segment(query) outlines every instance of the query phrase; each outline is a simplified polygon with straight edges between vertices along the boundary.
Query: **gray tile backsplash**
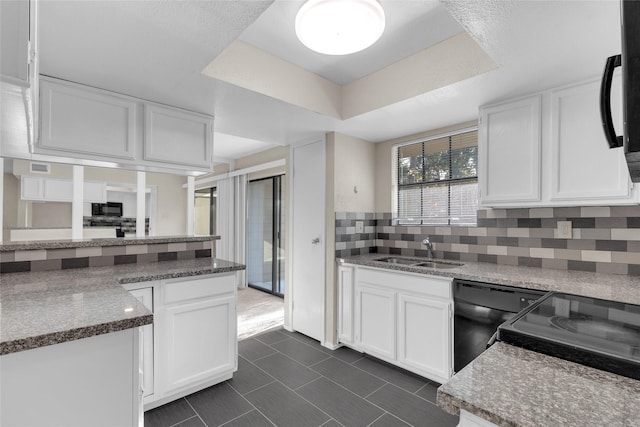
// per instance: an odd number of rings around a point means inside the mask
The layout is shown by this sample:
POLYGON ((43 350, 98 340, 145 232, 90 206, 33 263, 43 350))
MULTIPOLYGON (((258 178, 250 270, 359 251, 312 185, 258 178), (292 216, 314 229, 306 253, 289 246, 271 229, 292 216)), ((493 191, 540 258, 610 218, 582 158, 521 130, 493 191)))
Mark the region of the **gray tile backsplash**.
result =
POLYGON ((110 266, 124 264, 144 264, 168 260, 181 260, 208 257, 212 257, 212 242, 208 241, 199 242, 148 244, 142 244, 111 246, 101 246, 86 248, 28 250, 9 251, 0 253, 0 273, 55 270, 77 268, 110 266))
POLYGON ((483 209, 477 211, 477 226, 410 226, 392 225, 392 213, 364 213, 342 212, 336 213, 336 258, 370 253, 393 254, 409 256, 427 256, 421 241, 428 235, 434 244, 437 256, 445 259, 584 271, 631 275, 640 275, 640 206, 606 207, 579 207, 512 209, 483 209), (573 239, 556 238, 557 221, 572 221, 573 239), (365 224, 365 233, 355 233, 356 220, 363 220, 365 224))

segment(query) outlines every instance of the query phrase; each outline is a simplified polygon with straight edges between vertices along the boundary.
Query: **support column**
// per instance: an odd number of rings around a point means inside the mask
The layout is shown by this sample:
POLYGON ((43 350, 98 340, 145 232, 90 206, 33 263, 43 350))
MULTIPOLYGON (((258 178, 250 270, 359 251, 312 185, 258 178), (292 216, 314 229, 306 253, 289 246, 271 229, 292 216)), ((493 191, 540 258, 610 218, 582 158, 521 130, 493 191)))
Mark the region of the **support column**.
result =
POLYGON ((195 178, 192 176, 187 176, 187 197, 186 226, 187 224, 186 235, 190 236, 194 235, 194 225, 195 217, 194 219, 195 201, 195 178))
POLYGON ((72 210, 72 240, 78 240, 83 238, 83 213, 84 191, 84 166, 73 165, 73 187, 72 210))
POLYGON ((136 221, 136 237, 145 237, 146 199, 146 172, 138 171, 137 174, 137 198, 136 221))

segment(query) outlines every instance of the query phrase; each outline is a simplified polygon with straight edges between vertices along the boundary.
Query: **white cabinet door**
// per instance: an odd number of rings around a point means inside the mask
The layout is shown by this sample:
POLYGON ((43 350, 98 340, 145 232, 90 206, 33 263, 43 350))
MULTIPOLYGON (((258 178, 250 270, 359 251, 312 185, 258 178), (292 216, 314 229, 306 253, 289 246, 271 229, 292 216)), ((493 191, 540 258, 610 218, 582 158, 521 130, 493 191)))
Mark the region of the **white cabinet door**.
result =
POLYGON ((396 292, 358 283, 356 287, 356 340, 360 349, 375 356, 388 360, 395 360, 396 356, 396 292))
POLYGON ((340 342, 347 344, 351 344, 355 341, 353 335, 354 329, 354 267, 338 266, 338 338, 340 342))
POLYGON ((398 297, 399 310, 398 333, 398 361, 400 365, 412 371, 442 383, 448 380, 452 374, 452 306, 451 302, 400 293, 398 297))
POLYGON ((73 196, 73 182, 69 180, 62 180, 58 179, 46 178, 44 181, 44 200, 52 202, 72 202, 73 196))
MULTIPOLYGON (((142 362, 143 390, 143 398, 153 395, 154 389, 154 358, 153 347, 154 343, 153 330, 153 324, 142 326, 141 329, 142 353, 140 358, 142 362)), ((148 287, 129 291, 135 297, 148 309, 153 313, 153 287, 148 287)))
POLYGON ((213 121, 211 117, 199 114, 152 104, 145 104, 144 160, 154 162, 185 165, 213 169, 213 121))
POLYGON ((236 280, 233 273, 228 274, 200 276, 162 281, 159 287, 159 297, 154 312, 156 329, 154 403, 146 408, 154 407, 229 378, 237 368, 237 358, 236 280))
POLYGON ((101 90, 59 81, 43 78, 40 82, 41 129, 40 138, 35 148, 36 153, 59 155, 86 158, 85 157, 134 160, 138 132, 136 118, 136 102, 132 99, 101 90))
POLYGON ((36 177, 23 175, 21 178, 21 200, 30 201, 40 201, 44 200, 44 179, 40 177, 36 177))
POLYGON ((536 202, 541 198, 540 180, 541 150, 541 96, 534 96, 520 100, 481 109, 480 128, 478 145, 479 161, 480 204, 486 206, 501 205, 513 203, 536 202))
POLYGON ((16 82, 21 82, 28 85, 29 47, 30 26, 29 19, 29 14, 30 2, 23 0, 4 0, 0 2, 0 50, 2 53, 2 61, 0 61, 0 72, 5 78, 8 77, 16 82))
POLYGON ((231 321, 235 312, 235 298, 231 296, 222 296, 191 303, 177 305, 166 308, 166 329, 163 334, 166 340, 165 355, 167 380, 165 392, 170 393, 181 389, 191 384, 234 369, 235 363, 235 352, 232 344, 235 338, 235 325, 231 321))
MULTIPOLYGON (((581 204, 592 204, 607 205, 628 201, 631 192, 629 175, 623 149, 609 149, 603 132, 599 108, 599 98, 600 80, 551 91, 551 128, 552 132, 550 153, 552 169, 550 199, 555 202, 577 202, 581 204)), ((621 86, 620 78, 614 78, 611 93, 612 116, 617 123, 615 128, 622 129, 621 86)))
POLYGON ((104 203, 107 201, 106 192, 106 183, 90 182, 84 182, 84 189, 83 187, 84 196, 83 201, 86 203, 104 203))

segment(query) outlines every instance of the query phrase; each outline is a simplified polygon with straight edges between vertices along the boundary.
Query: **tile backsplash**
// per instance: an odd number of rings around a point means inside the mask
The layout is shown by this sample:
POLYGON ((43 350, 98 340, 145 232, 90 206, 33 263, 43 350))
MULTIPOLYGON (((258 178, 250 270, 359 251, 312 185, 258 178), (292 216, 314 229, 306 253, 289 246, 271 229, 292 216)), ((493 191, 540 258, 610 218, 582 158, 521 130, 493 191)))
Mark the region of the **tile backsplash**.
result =
POLYGON ((428 235, 433 243, 437 256, 445 259, 475 262, 479 262, 630 275, 640 275, 640 206, 623 207, 577 207, 514 209, 485 209, 477 211, 477 226, 406 226, 392 225, 391 213, 336 213, 336 258, 367 253, 395 254, 409 256, 427 256, 426 250, 421 242, 428 235), (571 221, 573 231, 571 239, 557 238, 557 221, 571 221), (365 220, 365 233, 355 233, 355 223, 357 219, 365 220), (375 238, 371 237, 375 229, 375 238))
POLYGON ((163 261, 183 260, 208 257, 212 257, 212 241, 207 241, 184 242, 112 245, 70 248, 54 248, 31 250, 20 250, 0 252, 0 273, 5 273, 46 271, 76 268, 97 267, 110 266, 124 264, 139 264, 163 261))

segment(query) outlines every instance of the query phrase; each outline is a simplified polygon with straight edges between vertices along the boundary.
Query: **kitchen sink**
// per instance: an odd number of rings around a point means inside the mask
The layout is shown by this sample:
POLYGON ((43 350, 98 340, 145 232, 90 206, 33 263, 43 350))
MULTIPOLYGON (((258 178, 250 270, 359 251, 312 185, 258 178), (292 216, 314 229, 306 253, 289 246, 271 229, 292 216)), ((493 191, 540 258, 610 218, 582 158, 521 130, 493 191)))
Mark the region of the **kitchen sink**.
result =
POLYGON ((459 267, 463 265, 464 264, 458 263, 439 261, 430 261, 428 262, 424 262, 416 264, 412 264, 415 266, 431 268, 440 269, 449 269, 459 267))
POLYGON ((388 263, 393 264, 410 265, 414 265, 422 261, 422 260, 411 259, 403 258, 391 257, 388 257, 384 258, 376 259, 375 261, 388 263))
POLYGON ((388 263, 391 264, 396 264, 414 266, 437 269, 449 269, 459 267, 464 264, 446 261, 434 260, 425 261, 424 259, 398 258, 400 257, 386 257, 384 258, 375 259, 375 261, 388 263))

